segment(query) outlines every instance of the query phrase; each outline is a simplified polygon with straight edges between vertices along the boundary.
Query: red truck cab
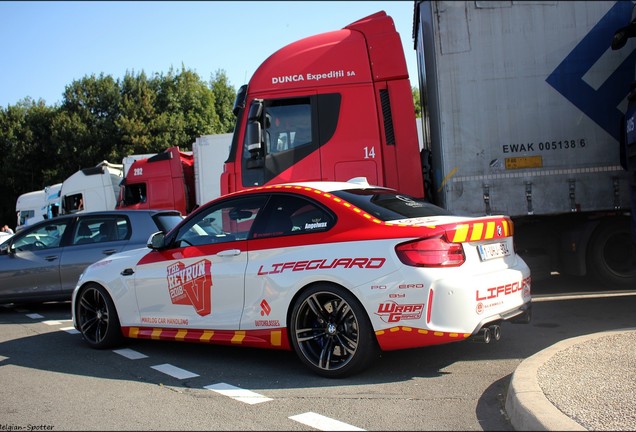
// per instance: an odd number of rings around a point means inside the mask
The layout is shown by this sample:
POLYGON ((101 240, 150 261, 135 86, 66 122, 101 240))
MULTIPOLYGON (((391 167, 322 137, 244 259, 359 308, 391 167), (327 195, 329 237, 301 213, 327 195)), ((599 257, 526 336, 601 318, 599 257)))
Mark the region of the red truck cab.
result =
POLYGON ((413 98, 401 41, 391 18, 382 11, 357 21, 342 29, 313 36, 291 43, 273 54, 260 65, 247 85, 239 88, 234 108, 237 119, 230 153, 221 176, 221 195, 250 187, 293 181, 329 180, 346 181, 355 177, 366 177, 369 183, 391 187, 417 197, 424 196, 413 98))
POLYGON ((176 146, 167 149, 163 152, 151 157, 137 160, 131 165, 125 178, 121 183, 121 186, 117 209, 172 209, 180 211, 184 216, 194 209, 195 201, 195 193, 193 189, 194 179, 193 157, 191 153, 182 151, 176 146))

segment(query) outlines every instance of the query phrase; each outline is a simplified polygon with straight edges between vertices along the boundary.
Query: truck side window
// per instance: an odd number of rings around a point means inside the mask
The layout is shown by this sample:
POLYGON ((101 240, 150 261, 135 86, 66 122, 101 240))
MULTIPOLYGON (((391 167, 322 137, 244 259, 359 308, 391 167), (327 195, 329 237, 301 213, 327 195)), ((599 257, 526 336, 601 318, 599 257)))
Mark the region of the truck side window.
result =
POLYGON ((146 183, 136 183, 134 184, 128 184, 124 186, 124 204, 128 206, 146 202, 146 183))
POLYGON ((272 101, 270 105, 266 105, 265 112, 265 116, 266 120, 264 130, 266 145, 266 152, 269 154, 290 150, 296 147, 312 143, 311 108, 309 98, 299 98, 290 100, 272 101))
POLYGON ((36 215, 34 210, 21 210, 19 214, 19 220, 18 225, 24 225, 28 219, 32 218, 36 215))
POLYGON ((62 206, 66 213, 74 213, 79 211, 84 210, 84 201, 82 192, 77 194, 69 195, 63 197, 62 206))
POLYGON ((306 158, 316 154, 316 150, 322 145, 326 143, 333 137, 338 123, 341 101, 341 95, 337 93, 322 94, 282 99, 267 99, 262 101, 263 110, 259 121, 262 132, 262 149, 255 160, 255 153, 250 151, 247 145, 243 145, 243 151, 241 165, 241 179, 243 187, 248 187, 266 184, 286 170, 306 158))
POLYGON ((255 169, 249 167, 249 162, 253 157, 247 146, 244 146, 242 159, 243 185, 248 186, 262 185, 276 175, 276 170, 272 170, 272 166, 288 165, 283 160, 294 160, 298 158, 298 153, 310 152, 314 141, 314 126, 315 120, 312 115, 312 111, 315 111, 315 99, 308 96, 284 99, 265 100, 261 121, 263 138, 263 154, 264 162, 255 169))

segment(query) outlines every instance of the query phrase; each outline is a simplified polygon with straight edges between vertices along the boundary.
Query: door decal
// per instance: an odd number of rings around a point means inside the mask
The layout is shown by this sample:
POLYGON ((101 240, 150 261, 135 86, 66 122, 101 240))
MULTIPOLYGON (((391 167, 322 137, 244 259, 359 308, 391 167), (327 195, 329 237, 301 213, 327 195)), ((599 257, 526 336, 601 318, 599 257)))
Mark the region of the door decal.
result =
POLYGON ((167 279, 169 292, 172 303, 176 305, 192 305, 196 311, 198 315, 203 316, 211 314, 211 289, 212 285, 211 266, 211 261, 204 259, 187 266, 183 262, 178 262, 167 268, 167 279))

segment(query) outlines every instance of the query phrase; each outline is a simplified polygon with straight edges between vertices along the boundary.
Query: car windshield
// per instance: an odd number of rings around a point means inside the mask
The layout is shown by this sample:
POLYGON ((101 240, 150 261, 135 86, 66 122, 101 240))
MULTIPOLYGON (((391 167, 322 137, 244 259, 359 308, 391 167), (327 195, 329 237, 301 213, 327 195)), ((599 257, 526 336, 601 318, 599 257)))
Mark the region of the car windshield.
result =
POLYGON ((166 233, 173 229, 176 226, 183 220, 183 216, 177 213, 162 213, 157 215, 153 216, 153 218, 157 224, 160 230, 166 233))
POLYGON ((331 192, 332 194, 352 204, 371 215, 383 221, 391 221, 404 219, 448 215, 452 215, 452 213, 428 202, 389 190, 381 189, 350 189, 331 192))

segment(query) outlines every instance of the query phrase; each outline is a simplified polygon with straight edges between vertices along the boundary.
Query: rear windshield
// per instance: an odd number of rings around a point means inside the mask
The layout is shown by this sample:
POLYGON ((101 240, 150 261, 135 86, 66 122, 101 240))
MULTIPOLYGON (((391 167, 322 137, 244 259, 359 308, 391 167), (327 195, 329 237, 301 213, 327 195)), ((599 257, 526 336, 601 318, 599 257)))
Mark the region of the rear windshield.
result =
POLYGON ((393 191, 381 189, 352 189, 330 192, 334 195, 345 200, 371 215, 383 221, 391 221, 412 218, 451 215, 453 213, 425 201, 402 194, 397 194, 393 191))
POLYGON ((183 216, 176 212, 172 213, 163 213, 154 215, 153 217, 159 229, 165 233, 169 232, 171 230, 179 223, 183 220, 183 216))

